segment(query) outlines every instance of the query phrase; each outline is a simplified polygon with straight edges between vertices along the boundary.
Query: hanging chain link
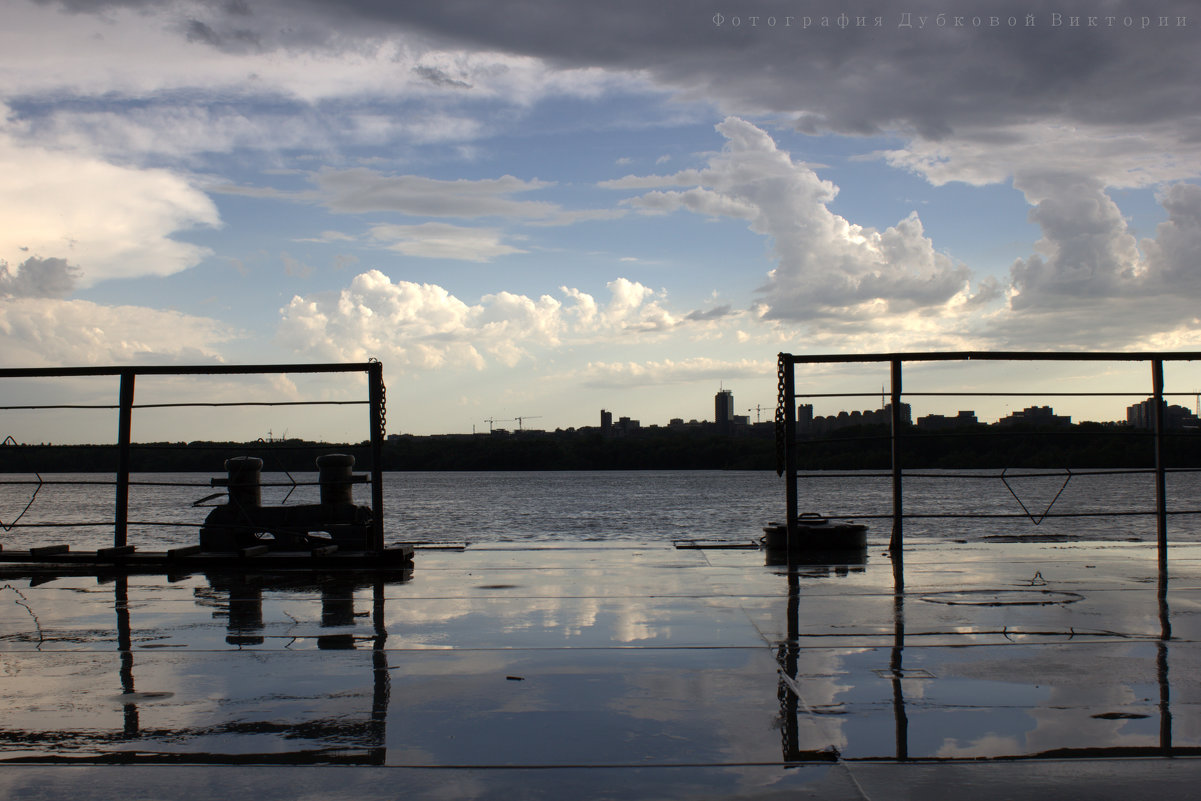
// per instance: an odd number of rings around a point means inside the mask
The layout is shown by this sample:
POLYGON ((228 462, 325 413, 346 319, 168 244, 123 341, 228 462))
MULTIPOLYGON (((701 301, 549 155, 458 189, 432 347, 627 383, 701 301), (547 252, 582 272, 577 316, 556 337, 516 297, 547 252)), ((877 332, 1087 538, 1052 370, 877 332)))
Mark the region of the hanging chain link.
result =
POLYGON ((782 476, 786 467, 786 430, 785 421, 787 400, 785 396, 785 366, 782 354, 778 360, 778 400, 775 415, 776 465, 777 476, 782 476))
POLYGON ((380 440, 386 439, 387 423, 386 419, 387 415, 386 398, 386 388, 381 375, 380 384, 380 411, 379 430, 380 440))
POLYGON ((386 432, 387 428, 386 419, 387 414, 386 401, 386 386, 383 379, 382 368, 382 362, 377 358, 371 357, 367 359, 369 363, 381 364, 379 381, 380 395, 379 422, 379 437, 382 442, 386 437, 386 432))

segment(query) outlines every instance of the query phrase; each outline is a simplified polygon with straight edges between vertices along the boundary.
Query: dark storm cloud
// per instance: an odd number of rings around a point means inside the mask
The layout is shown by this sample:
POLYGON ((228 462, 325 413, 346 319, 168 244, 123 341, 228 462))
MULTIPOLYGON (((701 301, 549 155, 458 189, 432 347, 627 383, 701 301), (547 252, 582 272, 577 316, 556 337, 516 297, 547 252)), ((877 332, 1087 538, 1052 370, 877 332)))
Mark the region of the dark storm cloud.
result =
MULTIPOLYGON (((216 7, 190 34, 223 47, 253 40, 267 46, 343 46, 351 38, 407 32, 442 41, 539 57, 561 66, 646 70, 660 82, 717 102, 731 111, 758 110, 800 114, 800 128, 864 134, 894 129, 911 130, 931 139, 948 135, 959 127, 1049 118, 1099 124, 1144 123, 1193 116, 1201 106, 1201 81, 1196 80, 1201 12, 1192 0, 1119 1, 1037 0, 1022 4, 916 1, 886 12, 879 3, 763 2, 668 0, 664 2, 528 0, 518 5, 481 0, 447 0, 437 3, 399 3, 376 0, 301 1, 264 0, 216 7)), ((76 10, 113 4, 66 0, 64 6, 76 10)))
MULTIPOLYGON (((1027 3, 916 0, 892 10, 879 3, 771 2, 664 0, 650 4, 640 0, 527 0, 519 4, 474 0, 416 3, 382 0, 237 0, 226 3, 181 5, 183 35, 222 49, 270 48, 352 48, 402 32, 447 45, 464 45, 543 58, 558 66, 642 70, 691 97, 713 100, 728 111, 796 113, 800 130, 867 134, 890 130, 910 131, 933 140, 961 129, 1046 119, 1093 124, 1140 124, 1194 117, 1201 108, 1201 81, 1197 80, 1201 11, 1193 0, 1031 0, 1027 3)), ((56 0, 58 6, 74 12, 153 5, 147 0, 56 0)))
POLYGON ((28 258, 17 269, 15 273, 11 273, 7 264, 0 262, 0 295, 20 297, 61 298, 71 294, 82 271, 60 258, 28 258))

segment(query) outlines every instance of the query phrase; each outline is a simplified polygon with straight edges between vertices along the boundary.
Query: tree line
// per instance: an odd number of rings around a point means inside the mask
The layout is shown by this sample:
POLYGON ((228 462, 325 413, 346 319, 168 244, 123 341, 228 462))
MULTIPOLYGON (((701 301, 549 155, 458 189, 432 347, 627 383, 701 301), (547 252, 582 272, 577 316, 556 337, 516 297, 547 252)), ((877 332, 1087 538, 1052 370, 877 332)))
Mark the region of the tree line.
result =
MULTIPOLYGON (((553 470, 710 469, 773 470, 777 467, 777 443, 769 436, 647 429, 628 436, 607 436, 594 428, 576 431, 532 432, 503 435, 408 435, 389 437, 381 449, 384 470, 553 470)), ((1068 427, 975 427, 933 432, 907 427, 898 442, 904 468, 1136 468, 1154 465, 1155 442, 1150 433, 1123 426, 1084 423, 1068 427)), ((264 460, 264 470, 312 471, 316 456, 331 452, 352 453, 361 470, 370 464, 370 443, 326 443, 297 440, 269 442, 140 443, 132 447, 131 466, 135 472, 222 472, 224 460, 233 456, 256 456, 264 460)), ((891 466, 892 442, 887 426, 859 426, 798 442, 798 466, 802 469, 882 469, 891 466)), ((116 445, 9 445, 0 446, 0 472, 116 472, 119 456, 116 445)), ((1201 431, 1180 429, 1164 435, 1163 458, 1168 467, 1201 467, 1201 431)))

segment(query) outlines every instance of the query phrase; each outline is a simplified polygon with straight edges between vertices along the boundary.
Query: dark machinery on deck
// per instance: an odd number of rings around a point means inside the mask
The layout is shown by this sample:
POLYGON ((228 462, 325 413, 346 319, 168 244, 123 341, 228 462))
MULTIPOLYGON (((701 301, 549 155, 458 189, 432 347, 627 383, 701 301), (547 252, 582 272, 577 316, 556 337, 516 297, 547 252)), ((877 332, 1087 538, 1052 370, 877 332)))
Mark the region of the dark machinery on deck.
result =
POLYGON ((354 504, 352 485, 368 481, 367 475, 353 475, 354 456, 345 454, 327 454, 316 458, 319 475, 320 503, 285 506, 262 506, 260 477, 263 461, 255 457, 236 457, 225 461, 227 478, 212 479, 212 485, 228 487, 228 502, 212 509, 199 533, 201 549, 205 551, 230 551, 265 545, 271 550, 292 551, 334 546, 341 550, 366 551, 373 519, 371 508, 354 504))

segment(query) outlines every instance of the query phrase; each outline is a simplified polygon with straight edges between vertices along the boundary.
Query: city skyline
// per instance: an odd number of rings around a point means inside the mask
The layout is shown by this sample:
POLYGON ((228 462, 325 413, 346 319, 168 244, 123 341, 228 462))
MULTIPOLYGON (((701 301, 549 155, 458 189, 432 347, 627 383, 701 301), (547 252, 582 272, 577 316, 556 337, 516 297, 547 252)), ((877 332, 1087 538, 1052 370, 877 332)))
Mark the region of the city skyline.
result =
MULTIPOLYGON (((787 4, 753 0, 702 8, 683 0, 594 2, 534 0, 517 8, 466 0, 435 4, 261 0, 150 2, 146 0, 9 0, 0 45, 0 366, 39 366, 383 361, 397 432, 469 432, 488 418, 534 417, 548 429, 578 425, 582 409, 611 408, 647 421, 709 416, 708 386, 724 381, 750 407, 774 405, 777 352, 844 353, 950 350, 1184 350, 1200 348, 1201 178, 1200 16, 1187 0, 1162 0, 1151 17, 1132 0, 1117 0, 1102 16, 1085 0, 1032 0, 1012 19, 985 2, 919 0, 899 12, 836 11, 812 0, 787 4)), ((139 417, 140 436, 262 436, 269 428, 337 441, 362 433, 362 417, 296 413, 277 418, 230 411, 223 416, 139 417)), ((200 392, 213 401, 356 397, 356 384, 287 379, 138 388, 152 398, 200 392)), ((30 440, 94 438, 98 417, 47 414, 6 416, 1 434, 30 440)), ((66 381, 57 385, 5 384, 5 406, 46 398, 83 406, 114 402, 115 388, 98 382, 66 381)), ((1121 370, 1092 365, 1071 376, 1090 390, 1126 391, 1121 370)), ((826 371, 821 391, 871 392, 880 381, 826 371)), ((1010 378, 1000 371, 971 389, 1003 390, 1010 378)), ((1191 375, 1177 390, 1201 387, 1191 375)))

